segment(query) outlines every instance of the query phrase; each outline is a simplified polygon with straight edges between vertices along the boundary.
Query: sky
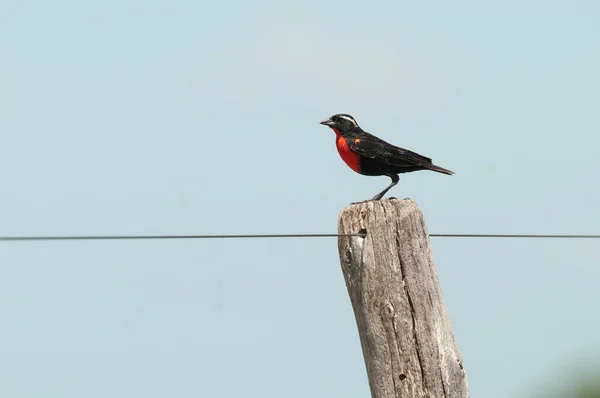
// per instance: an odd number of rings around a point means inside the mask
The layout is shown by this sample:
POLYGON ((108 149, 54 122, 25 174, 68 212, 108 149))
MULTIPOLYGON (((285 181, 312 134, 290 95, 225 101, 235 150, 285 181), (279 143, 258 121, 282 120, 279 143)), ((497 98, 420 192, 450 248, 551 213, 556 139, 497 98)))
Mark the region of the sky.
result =
MULTIPOLYGON (((2 0, 0 12, 0 235, 336 233, 338 212, 349 203, 370 198, 390 183, 387 177, 365 177, 352 172, 337 156, 333 132, 317 123, 335 113, 351 113, 365 130, 393 143, 433 158, 436 163, 457 173, 452 176, 421 172, 404 175, 389 195, 416 200, 432 233, 500 233, 599 234, 600 219, 599 148, 600 58, 599 3, 591 1, 457 1, 449 3, 327 1, 223 2, 108 0, 102 2, 2 0)), ((236 397, 365 397, 369 389, 354 317, 340 268, 336 238, 289 239, 32 242, 0 242, 0 397, 236 397)), ((568 384, 581 367, 597 363, 600 352, 599 316, 600 242, 595 240, 431 239, 436 266, 473 397, 526 397, 568 384)))

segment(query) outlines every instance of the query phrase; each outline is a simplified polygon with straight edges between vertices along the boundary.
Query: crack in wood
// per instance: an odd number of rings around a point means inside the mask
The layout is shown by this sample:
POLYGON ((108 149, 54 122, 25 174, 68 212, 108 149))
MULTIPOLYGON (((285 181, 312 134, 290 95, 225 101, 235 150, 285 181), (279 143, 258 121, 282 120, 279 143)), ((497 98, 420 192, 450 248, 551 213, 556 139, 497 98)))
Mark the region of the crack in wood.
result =
POLYGON ((417 329, 415 307, 407 286, 405 281, 406 273, 406 269, 401 257, 400 259, 400 266, 402 274, 403 285, 403 289, 406 295, 408 302, 411 314, 412 326, 412 334, 414 341, 414 347, 418 359, 418 363, 421 376, 421 382, 425 391, 426 388, 425 383, 425 373, 421 351, 418 337, 417 333, 417 329))

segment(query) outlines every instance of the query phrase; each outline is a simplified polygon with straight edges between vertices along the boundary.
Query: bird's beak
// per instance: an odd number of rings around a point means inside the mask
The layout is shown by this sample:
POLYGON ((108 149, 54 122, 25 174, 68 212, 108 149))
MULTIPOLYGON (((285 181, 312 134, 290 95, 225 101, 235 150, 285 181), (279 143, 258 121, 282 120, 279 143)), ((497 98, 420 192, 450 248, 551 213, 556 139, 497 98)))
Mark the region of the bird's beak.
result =
POLYGON ((331 119, 327 119, 322 121, 319 123, 326 126, 329 126, 333 124, 333 121, 331 119))

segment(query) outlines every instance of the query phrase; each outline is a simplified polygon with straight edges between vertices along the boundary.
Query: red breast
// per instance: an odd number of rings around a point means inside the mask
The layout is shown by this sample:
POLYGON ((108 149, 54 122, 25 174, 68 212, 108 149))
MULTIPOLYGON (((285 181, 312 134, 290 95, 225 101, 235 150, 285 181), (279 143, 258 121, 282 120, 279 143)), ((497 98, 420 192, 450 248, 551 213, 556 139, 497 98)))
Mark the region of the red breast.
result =
POLYGON ((360 156, 352 151, 348 146, 346 139, 343 137, 337 128, 333 128, 336 135, 336 146, 339 154, 343 161, 355 172, 360 173, 360 156))

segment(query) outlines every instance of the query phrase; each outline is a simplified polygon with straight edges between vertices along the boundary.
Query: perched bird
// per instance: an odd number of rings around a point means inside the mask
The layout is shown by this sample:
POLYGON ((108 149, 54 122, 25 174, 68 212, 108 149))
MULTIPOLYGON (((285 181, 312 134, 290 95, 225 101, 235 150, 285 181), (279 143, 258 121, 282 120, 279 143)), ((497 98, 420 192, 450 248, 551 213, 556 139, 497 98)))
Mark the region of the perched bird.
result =
POLYGON ((336 147, 342 159, 351 169, 360 174, 370 176, 380 176, 384 175, 390 177, 392 181, 390 185, 371 199, 380 200, 399 180, 398 174, 422 170, 430 170, 450 175, 455 173, 433 164, 431 159, 410 151, 393 145, 368 133, 360 128, 354 118, 347 114, 337 114, 319 123, 331 128, 336 133, 336 147))

